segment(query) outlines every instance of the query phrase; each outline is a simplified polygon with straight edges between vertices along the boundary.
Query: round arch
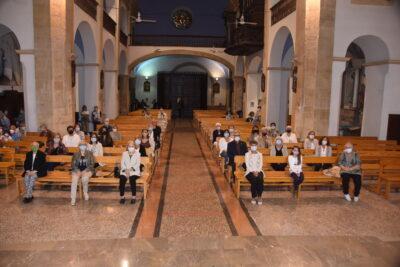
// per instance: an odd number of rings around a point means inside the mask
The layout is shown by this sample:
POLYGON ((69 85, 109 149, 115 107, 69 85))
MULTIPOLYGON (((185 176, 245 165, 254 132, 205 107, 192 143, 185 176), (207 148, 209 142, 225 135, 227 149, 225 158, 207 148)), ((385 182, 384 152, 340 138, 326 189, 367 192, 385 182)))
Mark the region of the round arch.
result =
POLYGON ((256 57, 252 58, 249 64, 248 71, 246 72, 251 73, 261 73, 262 71, 262 67, 263 61, 261 57, 262 56, 254 56, 256 57))
POLYGON ((234 73, 235 68, 234 67, 231 63, 224 59, 220 57, 213 54, 203 52, 199 51, 187 50, 167 50, 163 51, 157 51, 139 58, 130 63, 128 69, 128 73, 131 73, 134 68, 142 62, 157 57, 170 55, 173 56, 184 55, 191 56, 195 56, 207 58, 218 62, 226 66, 230 71, 230 73, 234 73))
POLYGON ((180 68, 181 69, 187 67, 192 66, 196 67, 200 69, 206 73, 211 77, 212 77, 212 74, 202 65, 198 63, 194 62, 187 62, 180 64, 174 67, 171 72, 178 72, 180 68))

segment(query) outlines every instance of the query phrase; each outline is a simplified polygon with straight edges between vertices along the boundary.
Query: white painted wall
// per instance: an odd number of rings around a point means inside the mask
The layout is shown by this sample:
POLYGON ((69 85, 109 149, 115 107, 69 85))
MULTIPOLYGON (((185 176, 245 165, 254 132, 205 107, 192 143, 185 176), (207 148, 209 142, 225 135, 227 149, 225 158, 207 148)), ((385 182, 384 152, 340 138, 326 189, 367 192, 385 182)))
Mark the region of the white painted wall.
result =
MULTIPOLYGON (((344 57, 351 42, 361 36, 375 36, 382 40, 388 51, 388 56, 383 56, 381 49, 375 48, 365 43, 360 47, 364 50, 370 50, 366 54, 367 63, 372 61, 383 60, 400 60, 400 34, 399 30, 400 24, 400 1, 394 1, 394 6, 353 5, 350 0, 337 0, 334 39, 334 57, 344 57)), ((400 78, 398 65, 391 64, 383 66, 367 67, 367 80, 362 135, 372 135, 379 136, 380 139, 385 139, 387 131, 387 121, 389 113, 400 114, 400 105, 398 105, 398 84, 400 84, 400 78)), ((340 105, 341 76, 344 70, 342 62, 333 62, 333 68, 330 117, 329 124, 329 134, 334 135, 338 134, 338 129, 340 105)))

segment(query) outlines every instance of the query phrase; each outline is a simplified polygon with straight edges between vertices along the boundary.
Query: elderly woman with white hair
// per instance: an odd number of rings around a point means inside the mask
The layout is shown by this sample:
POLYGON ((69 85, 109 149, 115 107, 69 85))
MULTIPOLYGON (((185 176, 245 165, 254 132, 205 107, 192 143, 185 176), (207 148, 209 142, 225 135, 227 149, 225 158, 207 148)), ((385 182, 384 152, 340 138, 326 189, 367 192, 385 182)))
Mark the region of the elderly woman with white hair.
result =
POLYGON ((89 178, 94 174, 94 169, 95 159, 93 155, 89 150, 85 141, 81 141, 79 145, 79 151, 74 154, 72 158, 72 164, 71 162, 72 170, 71 196, 71 205, 76 205, 76 198, 77 186, 80 179, 82 182, 82 187, 85 201, 89 200, 88 190, 89 178))
POLYGON ((216 144, 217 138, 219 137, 223 137, 224 135, 224 130, 221 129, 221 123, 217 122, 215 125, 215 130, 213 132, 212 139, 212 143, 215 144, 216 144))
POLYGON ((350 142, 347 142, 344 147, 344 150, 341 154, 339 158, 338 164, 341 170, 340 175, 342 179, 342 182, 344 197, 347 201, 351 201, 351 198, 349 194, 349 183, 351 178, 354 183, 354 202, 358 202, 362 183, 361 178, 361 161, 359 155, 354 151, 353 146, 350 142))

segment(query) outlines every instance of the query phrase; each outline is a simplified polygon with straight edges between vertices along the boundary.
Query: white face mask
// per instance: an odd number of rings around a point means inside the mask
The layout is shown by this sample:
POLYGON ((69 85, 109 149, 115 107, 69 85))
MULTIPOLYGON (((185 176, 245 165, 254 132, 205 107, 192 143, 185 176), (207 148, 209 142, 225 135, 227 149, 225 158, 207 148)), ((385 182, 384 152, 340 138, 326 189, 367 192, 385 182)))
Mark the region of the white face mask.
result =
POLYGON ((16 132, 14 130, 10 130, 10 134, 14 134, 16 132))
POLYGON ((349 154, 352 153, 352 148, 347 148, 343 150, 346 151, 344 152, 349 154))
POLYGON ((224 137, 227 138, 229 137, 229 133, 224 133, 224 137))
POLYGON ((85 150, 86 152, 86 146, 84 145, 80 145, 82 146, 79 146, 80 151, 84 152, 85 150))
POLYGON ((60 138, 54 138, 54 143, 59 143, 60 142, 60 138))
POLYGON ((280 140, 276 140, 276 145, 281 145, 282 143, 282 141, 280 140))
POLYGON ((311 139, 314 139, 315 135, 309 135, 310 140, 311 139))
POLYGON ((128 152, 129 152, 131 153, 135 151, 135 148, 133 147, 128 147, 128 152))
POLYGON ((141 140, 140 139, 136 139, 135 142, 135 143, 137 146, 141 144, 141 140))
POLYGON ((217 130, 220 130, 222 128, 220 127, 216 127, 217 130))
POLYGON ((80 128, 75 128, 75 131, 78 132, 80 131, 80 128))
POLYGON ((275 126, 274 126, 269 127, 273 130, 277 127, 275 126))
POLYGON ((239 136, 235 136, 234 139, 237 143, 238 142, 240 141, 240 137, 239 136))
POLYGON ((91 139, 92 142, 96 142, 97 140, 97 138, 93 137, 91 139))
POLYGON ((325 145, 323 146, 327 145, 327 141, 326 140, 322 140, 322 145, 325 145))
POLYGON ((232 133, 234 132, 234 129, 231 128, 230 130, 229 128, 229 132, 232 133))
POLYGON ((256 150, 257 152, 257 146, 253 146, 255 145, 251 146, 251 151, 255 152, 256 150))

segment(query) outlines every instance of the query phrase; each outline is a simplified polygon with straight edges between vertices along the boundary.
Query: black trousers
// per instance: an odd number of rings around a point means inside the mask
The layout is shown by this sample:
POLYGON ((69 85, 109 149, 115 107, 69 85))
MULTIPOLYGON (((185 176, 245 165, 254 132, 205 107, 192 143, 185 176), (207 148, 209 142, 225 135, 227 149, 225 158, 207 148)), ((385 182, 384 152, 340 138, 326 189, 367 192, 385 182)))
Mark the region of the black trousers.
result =
POLYGON ((332 168, 332 164, 315 164, 314 167, 315 167, 315 171, 325 170, 328 169, 332 168))
POLYGON ((291 173, 290 174, 291 178, 292 178, 294 189, 295 190, 297 191, 299 187, 299 185, 303 183, 304 179, 304 175, 302 171, 299 175, 293 172, 291 173))
MULTIPOLYGON (((120 175, 119 188, 120 192, 120 196, 124 196, 125 191, 125 187, 127 180, 127 179, 125 175, 120 175)), ((135 176, 130 176, 129 179, 130 186, 131 188, 132 196, 136 196, 136 180, 140 177, 133 175, 135 176)))
POLYGON ((271 164, 271 166, 272 167, 274 171, 284 171, 287 165, 286 163, 275 163, 271 164))
POLYGON ((354 190, 354 195, 355 197, 359 196, 362 184, 361 179, 361 175, 357 174, 343 173, 341 173, 342 183, 343 189, 343 193, 345 194, 349 194, 349 185, 350 179, 353 179, 355 189, 354 190))
POLYGON ((264 180, 264 176, 262 172, 259 172, 257 176, 256 176, 251 172, 246 175, 247 180, 250 182, 251 186, 251 190, 252 198, 261 197, 264 189, 263 184, 264 180))

